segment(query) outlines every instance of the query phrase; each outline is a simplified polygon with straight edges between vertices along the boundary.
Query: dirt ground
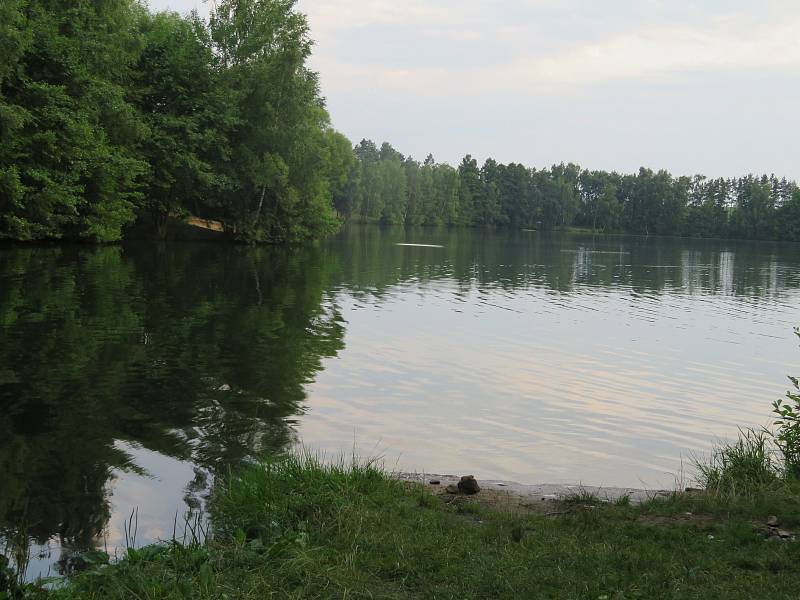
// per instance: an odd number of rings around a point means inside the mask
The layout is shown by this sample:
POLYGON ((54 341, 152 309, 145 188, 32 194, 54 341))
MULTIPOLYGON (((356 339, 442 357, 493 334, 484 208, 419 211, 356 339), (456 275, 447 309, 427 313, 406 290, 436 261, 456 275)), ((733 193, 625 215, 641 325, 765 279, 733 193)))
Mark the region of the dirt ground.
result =
POLYGON ((450 475, 420 474, 400 473, 396 475, 400 480, 422 485, 434 495, 441 496, 443 501, 455 503, 478 502, 493 509, 518 513, 547 514, 563 514, 562 501, 579 496, 594 496, 600 502, 613 502, 626 495, 633 504, 655 496, 671 493, 664 490, 649 490, 626 488, 607 488, 579 485, 547 484, 529 485, 497 480, 478 480, 480 490, 475 496, 448 492, 456 485, 461 477, 450 475))

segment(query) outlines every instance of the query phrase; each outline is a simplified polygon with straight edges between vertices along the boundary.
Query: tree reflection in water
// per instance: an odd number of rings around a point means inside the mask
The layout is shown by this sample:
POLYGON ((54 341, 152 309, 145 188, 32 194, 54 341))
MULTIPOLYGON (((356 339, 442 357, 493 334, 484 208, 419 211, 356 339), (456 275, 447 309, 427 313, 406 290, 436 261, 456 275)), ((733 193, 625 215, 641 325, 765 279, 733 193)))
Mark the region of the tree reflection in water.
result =
POLYGON ((188 491, 196 495, 219 470, 257 452, 285 447, 292 439, 291 418, 301 411, 304 384, 312 379, 323 357, 335 355, 343 346, 344 327, 334 305, 323 296, 334 263, 323 264, 319 249, 252 249, 197 245, 134 246, 85 248, 26 248, 0 251, 0 407, 0 534, 19 562, 29 553, 29 543, 44 544, 54 537, 62 549, 62 566, 74 553, 99 546, 110 516, 110 498, 116 473, 142 472, 126 447, 139 447, 196 464, 196 476, 188 491))
POLYGON ((65 566, 74 554, 102 545, 111 515, 115 478, 145 473, 132 448, 190 463, 195 468, 185 491, 189 505, 197 505, 216 474, 256 453, 287 447, 294 439, 293 423, 304 412, 305 387, 322 367, 323 358, 336 356, 344 347, 345 324, 336 303, 339 295, 366 296, 377 303, 404 285, 447 278, 454 296, 474 290, 511 292, 536 287, 559 295, 599 288, 624 290, 625 294, 657 297, 665 293, 740 296, 754 302, 780 297, 799 283, 792 270, 799 261, 796 246, 614 237, 571 236, 461 230, 414 230, 355 227, 318 246, 303 248, 251 248, 196 244, 135 244, 107 247, 6 247, 0 249, 0 536, 20 563, 33 547, 56 540, 65 566), (397 243, 432 243, 443 248, 404 248, 397 243))

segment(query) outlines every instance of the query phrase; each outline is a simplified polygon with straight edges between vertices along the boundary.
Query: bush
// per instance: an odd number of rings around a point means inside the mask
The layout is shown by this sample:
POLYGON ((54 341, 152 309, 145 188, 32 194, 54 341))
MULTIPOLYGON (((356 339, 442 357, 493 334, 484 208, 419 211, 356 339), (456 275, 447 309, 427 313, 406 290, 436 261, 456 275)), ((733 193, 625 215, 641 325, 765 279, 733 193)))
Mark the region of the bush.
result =
MULTIPOLYGON (((785 399, 776 400, 773 404, 773 411, 778 417, 774 424, 779 428, 774 435, 776 443, 782 455, 785 470, 787 475, 795 478, 800 477, 800 381, 795 377, 788 377, 793 385, 794 391, 787 391, 785 399)), ((800 338, 800 329, 795 328, 795 334, 800 338)))

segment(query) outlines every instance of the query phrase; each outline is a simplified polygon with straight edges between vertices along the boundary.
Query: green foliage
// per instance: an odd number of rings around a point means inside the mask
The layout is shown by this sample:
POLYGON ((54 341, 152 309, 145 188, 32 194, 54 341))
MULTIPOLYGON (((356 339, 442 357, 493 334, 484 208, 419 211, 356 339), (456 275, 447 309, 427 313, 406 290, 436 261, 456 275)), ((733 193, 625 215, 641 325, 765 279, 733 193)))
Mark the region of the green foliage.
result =
POLYGON ((560 499, 560 503, 566 506, 597 506, 603 502, 597 494, 584 489, 580 489, 564 496, 560 499))
POLYGON ((384 143, 380 148, 366 139, 354 148, 332 128, 320 94, 318 76, 306 67, 312 46, 307 20, 296 8, 296 0, 220 0, 205 23, 196 15, 151 12, 136 0, 81 1, 49 0, 6 0, 0 8, 0 135, 0 237, 24 240, 50 239, 119 240, 134 221, 143 232, 165 236, 170 219, 191 215, 221 221, 229 235, 243 242, 286 242, 318 238, 336 229, 340 218, 402 225, 497 226, 536 229, 578 226, 596 230, 648 234, 800 240, 800 200, 795 182, 764 176, 729 180, 679 177, 643 168, 631 175, 583 170, 571 162, 540 170, 513 163, 505 165, 488 158, 481 168, 469 154, 456 169, 429 156, 421 164, 384 143))
MULTIPOLYGON (((774 424, 778 427, 775 438, 782 455, 785 468, 788 474, 796 478, 800 478, 800 381, 795 377, 789 377, 795 391, 787 391, 785 399, 776 400, 773 404, 773 412, 778 418, 774 424)), ((800 329, 796 328, 794 333, 800 338, 800 329)))
POLYGON ((229 133, 230 157, 223 172, 233 183, 223 196, 233 232, 240 239, 247 241, 287 241, 319 237, 333 230, 336 224, 331 203, 331 183, 341 179, 336 166, 346 173, 348 165, 335 150, 342 141, 329 133, 329 119, 319 94, 318 77, 304 66, 312 47, 305 16, 294 10, 294 0, 231 0, 219 2, 212 14, 209 27, 215 50, 221 63, 221 81, 234 115, 233 124, 229 133))
POLYGON ((719 513, 714 504, 730 508, 721 498, 680 495, 635 506, 624 503, 600 506, 592 511, 575 508, 558 515, 498 512, 477 503, 446 504, 419 487, 400 484, 373 464, 336 462, 326 465, 308 455, 266 459, 231 475, 217 486, 212 501, 217 537, 203 545, 170 543, 160 548, 145 548, 115 564, 78 575, 50 596, 58 599, 197 598, 532 598, 792 598, 800 582, 797 543, 765 540, 751 525, 779 507, 781 522, 791 527, 800 522, 795 491, 779 489, 762 503, 739 504, 733 513, 719 513), (704 506, 711 511, 695 518, 704 506))
POLYGON ((215 88, 214 73, 210 67, 215 63, 208 33, 200 21, 182 18, 173 13, 152 14, 141 10, 137 23, 144 45, 134 71, 132 86, 136 104, 148 129, 148 133, 139 150, 150 166, 144 185, 140 216, 150 217, 158 235, 164 237, 167 218, 187 212, 201 213, 206 199, 213 196, 219 185, 213 164, 225 155, 224 124, 230 119, 220 96, 215 88))
POLYGON ((8 561, 5 555, 0 554, 0 600, 9 600, 15 598, 18 594, 17 576, 16 575, 9 566, 8 561))
POLYGON ((402 155, 385 142, 380 149, 370 140, 362 140, 353 150, 359 163, 350 172, 344 197, 337 201, 340 216, 357 221, 412 225, 510 226, 527 229, 583 227, 594 231, 687 236, 800 240, 800 193, 795 183, 773 177, 707 180, 703 177, 675 177, 663 170, 657 172, 643 168, 631 175, 585 170, 574 164, 560 164, 539 171, 517 163, 501 164, 490 158, 480 168, 472 156, 466 155, 456 170, 446 164, 436 163, 430 154, 422 164, 402 155), (404 173, 398 171, 397 164, 402 162, 404 173))
POLYGON ((776 212, 777 230, 778 239, 794 241, 800 240, 800 189, 796 189, 790 198, 779 207, 776 212))
MULTIPOLYGON (((132 219, 138 195, 137 182, 146 167, 133 148, 144 132, 135 110, 125 99, 127 78, 138 48, 133 34, 131 5, 127 0, 103 2, 29 2, 23 11, 21 2, 11 20, 3 23, 2 44, 13 48, 0 83, 0 117, 3 140, 0 157, 0 236, 27 239, 71 237, 102 241, 119 239, 123 226, 132 219)), ((14 3, 3 11, 14 10, 14 3)))
POLYGON ((6 0, 0 7, 0 162, 0 237, 24 240, 69 238, 103 242, 119 240, 133 221, 144 231, 164 237, 169 219, 192 215, 221 221, 229 235, 243 242, 286 242, 318 238, 336 229, 340 217, 387 224, 489 226, 543 229, 574 226, 644 234, 800 240, 800 200, 795 182, 764 176, 728 180, 680 177, 643 168, 631 175, 584 170, 572 163, 539 170, 487 159, 481 168, 469 154, 456 169, 429 156, 421 164, 384 143, 380 148, 366 139, 353 149, 345 137, 333 130, 320 93, 318 76, 306 66, 312 47, 308 23, 293 0, 222 0, 215 4, 207 23, 194 14, 154 13, 135 0, 80 1, 50 0, 6 0))
POLYGON ((140 226, 164 235, 168 218, 189 214, 221 220, 234 236, 245 242, 281 242, 320 237, 337 226, 332 210, 332 194, 341 193, 353 158, 349 144, 332 129, 319 92, 316 74, 305 68, 311 45, 306 20, 290 0, 223 1, 216 5, 208 24, 195 15, 182 17, 174 13, 153 13, 134 0, 99 1, 11 0, 0 6, 0 138, 0 237, 27 240, 63 238, 110 242, 121 238, 125 228, 138 217, 140 226))
POLYGON ((771 434, 767 431, 754 429, 740 429, 738 439, 733 442, 724 442, 716 446, 707 460, 697 459, 695 463, 698 473, 699 484, 709 493, 726 496, 748 496, 763 492, 776 485, 780 485, 781 475, 780 466, 775 460, 771 434))
POLYGON ((47 591, 35 584, 22 581, 20 575, 13 570, 10 565, 9 560, 4 554, 0 553, 0 600, 30 600, 43 599, 48 597, 47 591))
MULTIPOLYGON (((730 496, 749 496, 763 492, 773 487, 800 482, 800 379, 789 376, 794 389, 787 392, 785 398, 774 401, 772 405, 773 413, 777 418, 773 423, 778 429, 741 429, 736 442, 719 444, 712 452, 710 459, 696 461, 700 482, 707 491, 730 496)), ((800 328, 795 328, 794 334, 800 338, 800 328)))
POLYGON ((281 545, 322 541, 327 533, 325 529, 335 524, 337 515, 350 503, 378 505, 402 493, 402 483, 384 477, 382 468, 374 461, 359 462, 355 457, 349 461, 341 458, 325 463, 320 457, 303 451, 276 458, 269 458, 219 483, 215 491, 211 514, 216 533, 225 537, 258 539, 265 545, 281 545), (307 532, 311 528, 320 537, 309 540, 307 532))

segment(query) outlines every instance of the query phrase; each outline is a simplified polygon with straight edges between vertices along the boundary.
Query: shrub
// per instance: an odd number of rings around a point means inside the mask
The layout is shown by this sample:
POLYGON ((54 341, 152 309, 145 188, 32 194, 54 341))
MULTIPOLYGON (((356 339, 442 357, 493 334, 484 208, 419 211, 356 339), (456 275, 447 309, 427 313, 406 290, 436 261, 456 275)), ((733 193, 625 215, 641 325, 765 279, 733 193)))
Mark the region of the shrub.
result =
MULTIPOLYGON (((773 404, 773 411, 778 417, 774 424, 779 428, 774 435, 776 443, 782 455, 785 470, 787 475, 795 478, 800 477, 800 381, 795 377, 789 377, 793 387, 793 391, 787 391, 785 399, 776 400, 773 404)), ((800 329, 795 328, 795 333, 800 338, 800 329)))

